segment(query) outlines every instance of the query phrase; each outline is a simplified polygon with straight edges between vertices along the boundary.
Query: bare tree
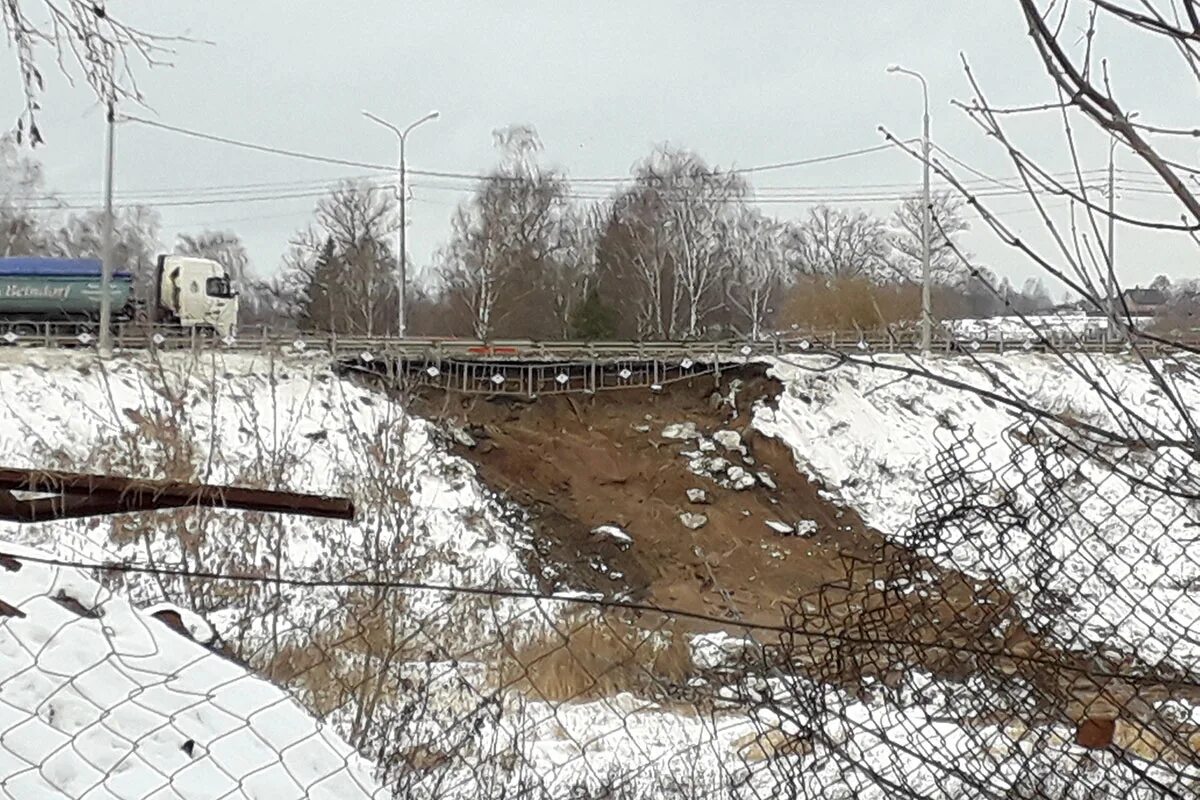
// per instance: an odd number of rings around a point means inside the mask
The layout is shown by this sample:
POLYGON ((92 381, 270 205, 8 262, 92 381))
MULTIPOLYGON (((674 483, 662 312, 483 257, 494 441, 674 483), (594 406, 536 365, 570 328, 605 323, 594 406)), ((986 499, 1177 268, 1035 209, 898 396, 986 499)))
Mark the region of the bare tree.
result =
POLYGON ((757 339, 762 336, 766 322, 774 310, 774 304, 785 275, 783 225, 755 209, 743 208, 731 230, 731 267, 726 277, 726 296, 733 315, 734 327, 757 339))
MULTIPOLYGON (((114 214, 114 255, 117 268, 133 274, 135 296, 149 303, 155 295, 153 286, 160 244, 159 237, 161 225, 158 213, 149 207, 139 205, 117 208, 114 214)), ((65 257, 98 258, 102 252, 104 213, 102 209, 94 209, 78 214, 72 214, 54 232, 49 246, 53 254, 65 257)))
POLYGON ((747 191, 746 183, 739 176, 711 168, 693 152, 661 147, 635 167, 634 185, 616 197, 598 257, 607 285, 608 301, 626 317, 634 317, 638 334, 669 338, 700 335, 715 312, 723 307, 725 278, 730 268, 733 231, 747 191))
POLYGON ((888 262, 890 247, 884 223, 866 212, 858 210, 849 212, 822 205, 810 210, 808 217, 789 226, 786 238, 786 256, 790 267, 795 272, 834 279, 857 278, 878 279, 889 275, 891 271, 888 262))
POLYGON ((48 55, 69 80, 79 73, 98 98, 105 100, 111 97, 141 102, 142 98, 135 76, 135 61, 150 67, 166 64, 171 54, 170 45, 185 40, 148 32, 112 15, 105 0, 5 0, 0 6, 0 14, 8 42, 14 50, 24 99, 24 108, 16 123, 17 143, 39 144, 44 140, 37 121, 45 80, 40 66, 48 55))
POLYGON ((666 229, 661 223, 664 214, 660 194, 647 183, 640 183, 614 200, 609 220, 597 245, 600 299, 617 312, 621 334, 671 339, 675 332, 681 293, 675 274, 674 256, 666 229))
POLYGON ((178 234, 175 252, 181 255, 200 257, 217 261, 225 267, 235 284, 239 285, 244 282, 249 262, 247 251, 239 236, 231 231, 212 231, 206 230, 196 234, 178 234))
POLYGON ((562 293, 573 284, 578 261, 570 256, 576 221, 562 176, 542 168, 536 158, 542 147, 535 130, 528 126, 515 126, 495 131, 495 142, 502 155, 500 166, 482 180, 473 197, 459 208, 454 218, 451 242, 438 254, 440 277, 451 302, 465 318, 472 334, 480 339, 502 334, 544 337, 562 335, 571 306, 562 293))
POLYGON ((15 134, 0 135, 0 256, 31 255, 43 252, 48 246, 48 233, 42 209, 58 204, 54 197, 46 195, 41 163, 20 153, 15 134))
POLYGON ((313 225, 293 238, 291 251, 285 259, 286 280, 280 287, 290 284, 298 301, 302 327, 342 333, 380 334, 395 330, 398 297, 395 276, 396 258, 388 243, 396 202, 390 193, 366 183, 346 182, 317 202, 313 225))
MULTIPOLYGON (((969 277, 969 269, 957 237, 970 226, 963 214, 964 201, 951 191, 941 191, 931 194, 932 221, 930 232, 930 256, 931 278, 935 284, 962 288, 969 277)), ((897 273, 914 282, 921 280, 922 250, 922 223, 924 204, 921 195, 914 195, 903 200, 893 213, 891 242, 896 252, 897 273)))

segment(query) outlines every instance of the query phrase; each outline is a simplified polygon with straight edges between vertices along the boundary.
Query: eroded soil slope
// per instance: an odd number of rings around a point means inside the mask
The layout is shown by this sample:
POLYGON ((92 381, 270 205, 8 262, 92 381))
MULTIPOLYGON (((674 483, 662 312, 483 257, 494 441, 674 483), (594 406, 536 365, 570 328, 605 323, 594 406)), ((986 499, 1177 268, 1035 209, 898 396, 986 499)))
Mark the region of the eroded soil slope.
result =
POLYGON ((485 481, 530 511, 543 561, 534 574, 545 574, 572 588, 626 595, 661 605, 755 622, 778 623, 784 615, 783 604, 812 589, 846 577, 843 553, 870 559, 886 546, 880 536, 866 529, 858 516, 823 499, 818 488, 795 469, 790 452, 776 441, 757 436, 749 426, 751 402, 777 388, 759 374, 744 374, 718 388, 711 377, 671 386, 661 394, 640 390, 587 397, 543 397, 534 402, 427 395, 420 399, 420 412, 463 427, 476 444, 459 448, 478 467, 485 481), (605 525, 616 526, 629 538, 601 529, 605 525), (805 536, 789 535, 799 525, 805 536), (731 475, 745 488, 734 488, 731 475))

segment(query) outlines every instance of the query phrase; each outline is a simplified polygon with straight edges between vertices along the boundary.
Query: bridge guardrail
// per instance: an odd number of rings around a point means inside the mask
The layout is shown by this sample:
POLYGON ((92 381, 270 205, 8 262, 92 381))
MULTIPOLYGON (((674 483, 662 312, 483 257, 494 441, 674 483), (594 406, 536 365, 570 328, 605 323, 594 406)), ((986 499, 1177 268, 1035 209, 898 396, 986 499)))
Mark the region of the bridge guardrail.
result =
MULTIPOLYGON (((755 340, 733 339, 710 341, 540 341, 516 339, 478 340, 431 337, 398 337, 244 328, 236 336, 223 339, 167 326, 117 325, 112 342, 118 350, 153 349, 170 350, 212 348, 232 350, 315 350, 348 357, 354 356, 501 361, 506 359, 559 361, 568 360, 603 361, 680 358, 725 360, 772 355, 838 351, 919 352, 919 331, 815 331, 755 340)), ((1026 336, 955 337, 940 329, 933 341, 933 352, 967 352, 1002 353, 1017 350, 1044 350, 1054 348, 1093 352, 1114 352, 1126 346, 1124 340, 1111 340, 1105 335, 1029 331, 1026 336)), ((19 328, 0 329, 0 345, 57 348, 95 347, 96 335, 54 323, 40 323, 19 328)), ((1200 347, 1200 333, 1182 338, 1180 345, 1200 347)))

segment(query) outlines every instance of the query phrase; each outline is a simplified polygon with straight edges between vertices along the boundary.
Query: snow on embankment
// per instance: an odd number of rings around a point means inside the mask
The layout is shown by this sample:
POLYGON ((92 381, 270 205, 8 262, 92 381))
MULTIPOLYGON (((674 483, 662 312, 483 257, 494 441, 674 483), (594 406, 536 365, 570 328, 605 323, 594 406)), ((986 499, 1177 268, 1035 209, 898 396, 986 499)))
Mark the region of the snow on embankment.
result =
POLYGON ((95 800, 202 797, 351 799, 387 796, 374 780, 371 766, 328 728, 319 723, 282 690, 189 639, 105 589, 76 569, 38 563, 39 552, 0 541, 0 692, 0 795, 19 798, 56 797, 95 800))
MULTIPOLYGON (((972 341, 1007 342, 1015 345, 1044 338, 1060 341, 1066 341, 1078 337, 1098 340, 1105 334, 1108 325, 1106 317, 1089 316, 1078 312, 1072 313, 993 317, 989 318, 948 320, 943 323, 954 337, 962 341, 972 341)), ((1153 317, 1135 317, 1131 320, 1136 327, 1144 329, 1153 323, 1153 317)))
MULTIPOLYGON (((823 483, 833 499, 859 510, 866 522, 887 535, 902 538, 960 569, 998 573, 1016 592, 1058 591, 1070 600, 1066 619, 1052 620, 1035 613, 1036 621, 1052 623, 1067 642, 1102 641, 1117 650, 1134 651, 1152 662, 1166 657, 1191 668, 1200 668, 1200 589, 1200 560, 1192 555, 1200 517, 1198 504, 1137 486, 1147 477, 1170 486, 1197 479, 1195 462, 1178 453, 1108 445, 1079 449, 1029 445, 1028 437, 1012 434, 1018 413, 1008 405, 923 377, 912 377, 885 366, 912 367, 904 358, 880 356, 875 362, 774 361, 770 370, 785 386, 774 409, 764 405, 756 411, 754 426, 790 445, 799 467, 823 483), (922 531, 918 523, 953 502, 981 504, 1004 513, 944 521, 922 531)), ((1131 420, 1114 418, 1114 404, 1054 356, 1022 353, 978 358, 937 358, 929 366, 936 375, 1022 400, 1062 418, 1129 432, 1131 420)), ((1085 375, 1100 380, 1142 416, 1141 430, 1154 426, 1179 436, 1179 414, 1145 369, 1127 356, 1109 356, 1074 362, 1085 375)), ((1199 364, 1163 364, 1187 408, 1200 408, 1199 364)))
MULTIPOLYGON (((513 513, 482 487, 469 463, 448 453, 432 423, 407 415, 400 402, 335 375, 320 356, 282 358, 250 354, 133 354, 102 362, 87 353, 0 351, 0 465, 210 482, 352 496, 359 512, 354 522, 192 509, 21 526, 0 523, 0 536, 74 559, 152 561, 171 568, 269 576, 398 580, 448 585, 527 587, 532 583, 519 556, 524 533, 508 519, 513 513)), ((269 637, 277 651, 280 635, 307 641, 319 620, 325 628, 355 623, 354 596, 347 592, 227 587, 211 582, 175 582, 166 597, 149 577, 125 576, 134 602, 174 601, 205 614, 226 641, 237 640, 249 648, 269 637)), ((433 592, 413 592, 403 597, 409 620, 431 633, 449 630, 448 604, 467 600, 433 592)), ((491 624, 492 616, 472 615, 479 625, 491 624)))
MULTIPOLYGON (((407 415, 401 405, 336 376, 317 358, 278 360, 252 355, 124 357, 105 365, 84 354, 11 351, 0 356, 0 464, 17 467, 45 467, 256 486, 294 491, 350 495, 360 510, 352 524, 297 518, 278 518, 288 527, 282 560, 289 567, 322 567, 339 557, 346 566, 362 567, 375 555, 364 543, 381 536, 404 536, 410 564, 419 564, 425 580, 443 582, 467 579, 520 583, 525 580, 502 511, 479 485, 469 464, 446 453, 430 423, 407 415), (385 519, 385 511, 398 508, 405 512, 385 519), (401 530, 385 530, 394 522, 401 530)), ((86 524, 75 526, 67 540, 77 555, 100 559, 122 551, 119 535, 109 538, 86 524)), ((63 523, 4 530, 13 539, 25 534, 56 550, 63 543, 63 523)), ((259 549, 261 542, 239 541, 239 547, 259 549)), ((256 552, 269 560, 275 553, 256 552)))

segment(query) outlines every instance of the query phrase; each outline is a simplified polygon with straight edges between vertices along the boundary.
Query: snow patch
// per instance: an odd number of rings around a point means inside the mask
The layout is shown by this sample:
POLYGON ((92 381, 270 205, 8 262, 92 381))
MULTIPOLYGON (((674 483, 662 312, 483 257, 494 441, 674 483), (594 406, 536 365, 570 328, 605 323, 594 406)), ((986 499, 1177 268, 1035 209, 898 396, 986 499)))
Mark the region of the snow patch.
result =
POLYGON ((0 730, 21 732, 0 739, 0 768, 6 795, 13 797, 119 798, 131 800, 208 797, 251 798, 379 798, 390 796, 373 779, 371 765, 279 688, 183 636, 108 591, 80 571, 24 559, 47 557, 23 546, 0 544, 5 554, 18 559, 21 569, 5 572, 0 598, 26 615, 5 618, 0 626, 0 730), (63 591, 100 615, 79 615, 52 599, 63 591))
POLYGON ((690 421, 685 422, 669 424, 662 431, 662 437, 668 439, 684 440, 700 438, 701 435, 695 423, 690 421))
POLYGON ((610 539, 622 546, 622 549, 626 549, 633 544, 633 539, 623 528, 615 524, 604 524, 592 529, 592 534, 610 539))

